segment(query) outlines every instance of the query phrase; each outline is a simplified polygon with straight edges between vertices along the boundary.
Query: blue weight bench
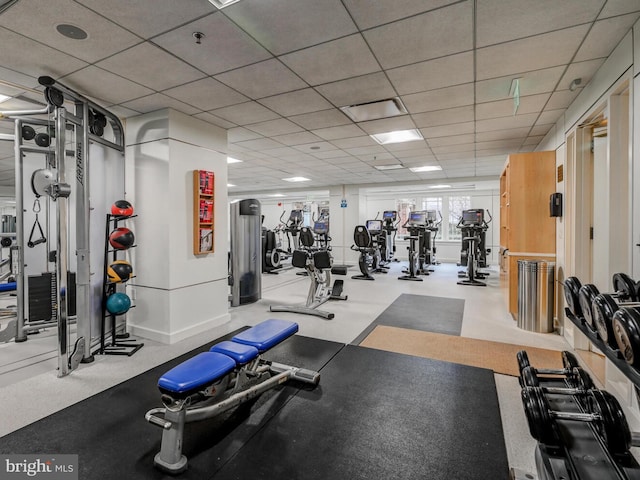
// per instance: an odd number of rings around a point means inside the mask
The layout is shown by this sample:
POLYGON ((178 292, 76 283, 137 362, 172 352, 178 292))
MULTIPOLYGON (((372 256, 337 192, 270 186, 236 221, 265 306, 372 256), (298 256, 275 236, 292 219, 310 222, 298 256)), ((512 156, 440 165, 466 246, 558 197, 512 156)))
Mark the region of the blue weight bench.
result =
POLYGON ((186 423, 209 419, 254 398, 264 392, 291 379, 314 385, 319 383, 320 376, 317 372, 267 361, 261 355, 298 332, 298 323, 276 319, 269 319, 236 335, 229 341, 223 341, 212 346, 209 351, 200 353, 173 368, 160 377, 158 384, 164 407, 151 409, 144 415, 147 421, 163 429, 161 449, 154 458, 154 466, 171 474, 182 473, 187 467, 187 458, 182 453, 184 427, 186 423))

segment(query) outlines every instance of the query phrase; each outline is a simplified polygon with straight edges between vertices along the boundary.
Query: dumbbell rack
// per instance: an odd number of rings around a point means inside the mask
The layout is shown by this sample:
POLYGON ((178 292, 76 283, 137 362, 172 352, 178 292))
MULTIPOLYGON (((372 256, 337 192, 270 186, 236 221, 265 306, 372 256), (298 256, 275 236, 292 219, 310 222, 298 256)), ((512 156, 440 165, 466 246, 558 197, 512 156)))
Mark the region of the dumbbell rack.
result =
MULTIPOLYGON (((640 466, 630 453, 620 456, 613 457, 608 451, 602 440, 592 424, 559 419, 555 419, 560 439, 560 446, 551 446, 539 443, 536 452, 536 463, 540 480, 558 480, 562 479, 589 480, 640 480, 640 466)), ((552 410, 564 412, 579 413, 584 413, 587 409, 576 396, 547 393, 546 397, 552 410)), ((565 380, 541 380, 539 385, 549 387, 567 387, 565 380)))
POLYGON ((570 309, 565 307, 565 315, 609 360, 636 386, 640 387, 640 372, 626 362, 620 350, 612 348, 609 344, 605 342, 598 336, 597 332, 588 325, 584 319, 578 318, 572 313, 570 309))

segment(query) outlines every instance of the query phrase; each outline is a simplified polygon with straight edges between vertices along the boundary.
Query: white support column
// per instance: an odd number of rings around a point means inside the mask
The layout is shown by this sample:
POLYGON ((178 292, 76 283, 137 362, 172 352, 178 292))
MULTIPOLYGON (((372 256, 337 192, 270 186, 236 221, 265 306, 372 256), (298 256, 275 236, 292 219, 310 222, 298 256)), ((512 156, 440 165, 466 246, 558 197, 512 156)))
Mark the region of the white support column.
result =
POLYGON ((132 263, 136 277, 131 283, 129 292, 137 308, 131 310, 128 319, 130 330, 134 334, 166 343, 172 343, 222 324, 228 320, 228 207, 227 192, 226 131, 214 126, 172 110, 167 109, 127 119, 127 197, 133 204, 137 215, 132 224, 138 247, 132 250, 132 263), (193 170, 212 170, 215 174, 214 220, 214 253, 196 256, 193 252, 193 170))

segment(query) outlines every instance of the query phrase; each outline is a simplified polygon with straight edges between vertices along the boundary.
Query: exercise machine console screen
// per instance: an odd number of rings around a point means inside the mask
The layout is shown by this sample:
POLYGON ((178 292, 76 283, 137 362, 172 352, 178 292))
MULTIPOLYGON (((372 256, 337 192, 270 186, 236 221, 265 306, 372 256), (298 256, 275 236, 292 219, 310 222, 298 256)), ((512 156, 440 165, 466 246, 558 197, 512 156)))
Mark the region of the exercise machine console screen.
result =
POLYGON ((366 223, 366 227, 369 231, 371 235, 376 235, 382 232, 382 220, 367 220, 366 223))
POLYGON ((473 209, 469 210, 464 210, 462 217, 462 225, 466 226, 479 225, 477 226, 483 225, 484 221, 484 209, 473 209))
POLYGON ((413 226, 426 226, 427 224, 427 212, 425 211, 417 211, 415 212, 410 212, 409 220, 408 223, 413 226))

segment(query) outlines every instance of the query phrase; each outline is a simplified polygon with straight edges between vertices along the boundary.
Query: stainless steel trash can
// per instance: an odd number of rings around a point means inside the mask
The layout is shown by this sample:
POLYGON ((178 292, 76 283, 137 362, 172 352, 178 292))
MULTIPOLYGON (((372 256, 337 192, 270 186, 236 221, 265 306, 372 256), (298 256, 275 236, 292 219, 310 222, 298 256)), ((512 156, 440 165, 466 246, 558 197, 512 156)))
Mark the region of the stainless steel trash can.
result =
POLYGON ((518 260, 518 304, 517 327, 528 331, 546 333, 554 331, 554 277, 555 263, 538 260, 518 260))

